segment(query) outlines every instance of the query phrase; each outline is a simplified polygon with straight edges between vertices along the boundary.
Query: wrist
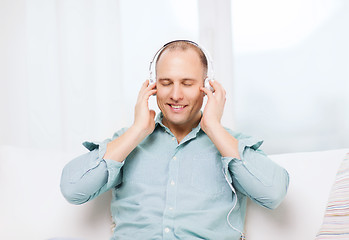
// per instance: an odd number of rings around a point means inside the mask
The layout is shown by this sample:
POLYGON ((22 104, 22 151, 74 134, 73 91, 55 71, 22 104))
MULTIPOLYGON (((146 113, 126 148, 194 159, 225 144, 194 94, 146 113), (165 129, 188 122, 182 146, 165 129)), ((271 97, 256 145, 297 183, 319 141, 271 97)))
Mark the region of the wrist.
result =
POLYGON ((223 127, 220 122, 212 122, 209 124, 204 124, 201 126, 204 132, 208 135, 210 135, 217 131, 218 129, 223 128, 223 127))
POLYGON ((150 132, 146 129, 134 123, 130 128, 129 130, 134 134, 140 138, 143 139, 151 133, 152 132, 150 132))

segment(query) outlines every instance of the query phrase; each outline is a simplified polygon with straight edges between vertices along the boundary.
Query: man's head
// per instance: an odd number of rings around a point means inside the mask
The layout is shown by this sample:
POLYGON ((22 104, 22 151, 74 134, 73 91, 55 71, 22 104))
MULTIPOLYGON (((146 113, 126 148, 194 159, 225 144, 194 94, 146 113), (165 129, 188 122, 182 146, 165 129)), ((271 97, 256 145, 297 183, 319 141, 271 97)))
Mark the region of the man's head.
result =
POLYGON ((185 129, 192 129, 199 121, 201 116, 200 111, 203 101, 204 94, 200 89, 204 84, 204 80, 207 74, 207 60, 202 50, 193 44, 185 41, 176 41, 167 45, 159 55, 156 62, 157 101, 158 105, 164 116, 163 123, 169 127, 169 128, 178 127, 185 129))
POLYGON ((177 51, 175 50, 185 51, 189 49, 192 49, 197 52, 198 55, 202 64, 204 72, 204 77, 208 76, 207 75, 208 69, 208 60, 205 54, 201 48, 195 43, 190 41, 184 40, 175 40, 177 41, 173 41, 166 44, 160 52, 156 60, 156 69, 154 70, 157 70, 157 64, 162 54, 166 51, 177 51))

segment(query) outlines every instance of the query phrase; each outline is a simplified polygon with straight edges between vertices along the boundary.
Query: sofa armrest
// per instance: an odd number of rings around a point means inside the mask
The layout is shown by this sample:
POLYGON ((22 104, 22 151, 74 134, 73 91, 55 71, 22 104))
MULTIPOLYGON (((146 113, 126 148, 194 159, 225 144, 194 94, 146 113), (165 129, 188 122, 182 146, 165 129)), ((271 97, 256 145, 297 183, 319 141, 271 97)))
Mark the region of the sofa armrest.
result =
POLYGON ((247 239, 252 240, 305 240, 314 239, 322 223, 323 216, 331 189, 333 183, 339 166, 349 149, 338 149, 338 150, 298 153, 271 155, 270 158, 285 168, 290 173, 290 183, 287 195, 281 205, 276 209, 272 211, 261 207, 249 201, 246 216, 246 224, 245 226, 247 239))

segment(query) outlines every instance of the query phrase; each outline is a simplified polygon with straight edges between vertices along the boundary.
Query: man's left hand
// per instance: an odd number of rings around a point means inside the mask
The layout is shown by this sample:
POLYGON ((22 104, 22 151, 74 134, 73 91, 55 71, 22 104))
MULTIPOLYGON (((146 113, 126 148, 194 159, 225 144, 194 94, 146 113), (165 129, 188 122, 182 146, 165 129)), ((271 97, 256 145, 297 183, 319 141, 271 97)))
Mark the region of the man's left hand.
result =
POLYGON ((219 125, 222 117, 226 100, 226 92, 220 83, 216 81, 209 81, 210 84, 214 90, 213 92, 203 87, 200 87, 200 90, 204 92, 207 95, 208 99, 207 103, 204 109, 200 124, 202 129, 206 132, 208 130, 214 130, 215 127, 219 125))

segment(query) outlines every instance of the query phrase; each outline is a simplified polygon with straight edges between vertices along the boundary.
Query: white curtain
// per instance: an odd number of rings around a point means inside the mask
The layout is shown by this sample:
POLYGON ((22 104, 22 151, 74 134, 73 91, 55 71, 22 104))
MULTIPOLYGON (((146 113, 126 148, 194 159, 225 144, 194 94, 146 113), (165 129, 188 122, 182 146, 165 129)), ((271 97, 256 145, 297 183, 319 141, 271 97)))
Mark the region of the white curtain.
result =
MULTIPOLYGON (((87 1, 83 0, 75 1, 51 1, 43 0, 17 1, 1 1, 1 33, 2 37, 1 48, 1 93, 1 144, 59 149, 74 149, 73 145, 85 138, 97 137, 105 133, 108 123, 124 115, 113 112, 105 113, 107 108, 111 109, 114 102, 120 102, 124 94, 122 85, 117 82, 121 78, 120 19, 118 1, 87 1)), ((121 104, 118 111, 123 112, 121 104)))
POLYGON ((221 82, 226 90, 226 98, 227 98, 224 115, 222 119, 222 124, 233 129, 235 126, 234 115, 233 86, 234 88, 233 77, 233 61, 232 30, 231 7, 231 0, 225 0, 215 1, 207 0, 198 0, 199 12, 199 37, 203 45, 207 47, 212 56, 215 73, 215 77, 217 81, 221 82))
MULTIPOLYGON (((231 88, 231 66, 232 52, 230 10, 230 1, 226 0, 213 5, 213 1, 157 0, 144 1, 134 0, 1 0, 0 5, 0 107, 1 111, 0 126, 0 144, 60 150, 82 150, 81 142, 88 140, 100 141, 110 137, 121 127, 130 126, 133 120, 133 111, 138 92, 143 81, 148 78, 148 65, 156 50, 168 41, 175 39, 190 39, 202 43, 211 53, 216 69, 216 75, 226 88, 231 88)), ((233 127, 233 118, 231 108, 232 97, 228 97, 226 114, 223 119, 228 127, 233 127)), ((158 111, 154 96, 150 101, 150 106, 158 111)))

